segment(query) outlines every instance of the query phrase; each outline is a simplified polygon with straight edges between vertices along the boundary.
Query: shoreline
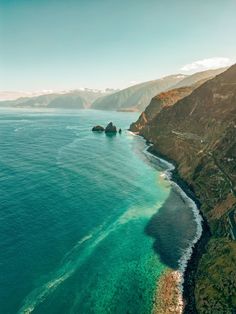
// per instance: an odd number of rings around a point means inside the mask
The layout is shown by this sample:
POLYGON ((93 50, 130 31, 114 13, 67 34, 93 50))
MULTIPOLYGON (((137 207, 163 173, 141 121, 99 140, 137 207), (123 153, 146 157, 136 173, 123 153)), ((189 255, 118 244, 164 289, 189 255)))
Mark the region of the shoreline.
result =
MULTIPOLYGON (((207 222, 202 213, 200 209, 201 203, 194 193, 193 189, 181 178, 177 170, 176 163, 153 148, 152 144, 143 137, 146 141, 147 145, 149 145, 147 148, 147 152, 151 154, 158 159, 162 160, 168 164, 172 165, 171 169, 166 171, 170 172, 170 176, 168 179, 176 184, 192 202, 194 202, 201 218, 201 233, 197 240, 193 242, 192 246, 190 247, 190 251, 191 251, 186 260, 186 263, 182 275, 182 296, 184 304, 183 310, 182 314, 197 314, 194 294, 195 282, 195 277, 200 259, 211 236, 210 230, 207 222)), ((186 257, 184 253, 185 259, 186 257)))
POLYGON ((158 286, 157 286, 153 304, 152 314, 182 314, 184 305, 183 302, 182 294, 179 288, 180 283, 181 279, 181 273, 177 270, 166 269, 163 273, 160 278, 158 282, 158 286))
MULTIPOLYGON (((181 300, 183 305, 182 310, 182 314, 197 314, 194 292, 195 286, 195 278, 199 262, 202 255, 205 251, 205 248, 211 236, 211 233, 207 222, 202 213, 200 209, 201 205, 200 200, 196 196, 191 186, 181 178, 177 170, 177 166, 176 162, 172 160, 155 149, 153 148, 153 144, 149 141, 143 136, 138 134, 133 133, 133 131, 127 130, 134 135, 139 136, 145 140, 147 147, 144 152, 149 154, 156 158, 161 162, 167 166, 167 169, 165 170, 167 177, 171 184, 176 185, 179 189, 180 194, 182 193, 195 205, 195 209, 200 218, 199 224, 200 221, 201 233, 197 234, 195 239, 193 239, 192 245, 188 248, 183 256, 184 264, 182 264, 182 269, 180 268, 181 279, 180 284, 181 300)), ((177 284, 173 281, 173 285, 177 284)))

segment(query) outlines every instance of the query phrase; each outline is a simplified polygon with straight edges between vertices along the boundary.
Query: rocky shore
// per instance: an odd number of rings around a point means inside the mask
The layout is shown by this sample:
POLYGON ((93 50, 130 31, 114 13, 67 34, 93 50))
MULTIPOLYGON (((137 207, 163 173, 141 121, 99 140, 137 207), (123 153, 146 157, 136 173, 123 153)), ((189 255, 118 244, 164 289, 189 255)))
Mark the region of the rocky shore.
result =
MULTIPOLYGON (((202 255, 205 251, 205 248, 209 240, 211 235, 209 227, 206 220, 203 217, 202 224, 202 232, 201 236, 197 242, 192 249, 193 250, 190 258, 188 261, 187 266, 184 272, 183 291, 183 308, 179 313, 179 306, 178 310, 172 311, 168 309, 169 307, 173 308, 173 300, 177 300, 176 299, 176 286, 178 286, 179 282, 176 278, 176 276, 163 276, 162 282, 168 277, 169 286, 169 290, 167 302, 165 306, 167 306, 165 312, 163 312, 164 304, 162 307, 155 305, 154 308, 155 308, 154 313, 172 313, 197 314, 195 299, 194 294, 195 282, 195 278, 199 262, 202 255), (170 280, 173 280, 172 284, 170 284, 170 280)), ((186 194, 190 198, 194 201, 198 208, 201 214, 200 208, 201 204, 191 188, 180 176, 177 170, 176 162, 170 159, 153 148, 153 146, 148 147, 148 152, 159 158, 163 159, 170 163, 176 167, 171 171, 171 180, 175 182, 186 194)), ((159 292, 157 292, 160 299, 163 295, 163 284, 161 284, 159 292)), ((148 140, 146 144, 150 144, 148 140)))
MULTIPOLYGON (((143 119, 143 112, 138 120, 130 126, 131 131, 142 136, 153 144, 151 150, 159 156, 171 161, 176 167, 171 178, 198 204, 204 220, 202 236, 195 247, 185 272, 184 295, 186 302, 185 313, 211 314, 220 313, 229 314, 236 313, 236 234, 235 230, 236 218, 236 170, 235 166, 236 156, 236 110, 235 106, 236 92, 236 65, 232 65, 228 70, 204 83, 195 89, 187 96, 181 98, 176 102, 170 102, 167 107, 163 106, 148 119, 143 119)), ((168 100, 169 92, 162 97, 168 100)), ((145 116, 152 109, 146 108, 145 116)))
POLYGON ((210 230, 208 225, 205 219, 204 218, 202 225, 203 230, 200 238, 193 248, 193 251, 190 259, 185 270, 184 275, 183 293, 183 297, 185 304, 183 313, 186 314, 197 314, 196 305, 194 294, 195 284, 196 286, 195 278, 200 260, 202 256, 206 251, 206 246, 211 236, 210 230))
POLYGON ((154 300, 154 304, 152 314, 182 314, 183 308, 183 302, 181 293, 179 289, 179 287, 181 279, 181 275, 178 271, 174 271, 169 269, 161 276, 159 283, 156 294, 154 300))

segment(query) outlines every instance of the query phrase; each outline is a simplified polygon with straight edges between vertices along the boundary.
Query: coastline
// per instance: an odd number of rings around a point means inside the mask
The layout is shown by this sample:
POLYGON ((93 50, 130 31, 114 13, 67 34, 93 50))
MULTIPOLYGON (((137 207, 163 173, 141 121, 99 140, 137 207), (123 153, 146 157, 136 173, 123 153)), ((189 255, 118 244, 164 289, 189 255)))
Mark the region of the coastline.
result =
POLYGON ((153 305, 152 314, 183 314, 183 305, 184 307, 183 301, 182 294, 179 288, 180 283, 181 279, 181 275, 179 271, 175 270, 168 269, 163 272, 158 282, 158 286, 154 298, 153 305))
MULTIPOLYGON (((179 193, 186 197, 195 207, 191 206, 193 210, 195 219, 197 214, 201 220, 195 222, 200 223, 200 233, 198 232, 191 245, 186 251, 179 262, 180 264, 179 272, 181 279, 172 274, 172 285, 168 286, 172 288, 172 301, 176 293, 176 286, 179 287, 180 294, 178 304, 182 304, 182 308, 178 306, 179 311, 175 314, 183 313, 181 314, 197 314, 194 292, 195 284, 195 278, 199 262, 202 255, 205 251, 205 248, 211 236, 210 230, 206 220, 202 214, 200 209, 201 203, 194 193, 193 188, 181 178, 177 170, 176 162, 165 156, 155 149, 154 149, 152 144, 143 135, 136 134, 129 130, 130 133, 142 137, 146 142, 147 147, 144 152, 149 154, 156 158, 163 164, 167 166, 166 172, 167 178, 171 183, 171 184, 179 189, 179 193)), ((157 305, 155 301, 154 302, 153 314, 162 313, 163 309, 157 305)), ((157 291, 156 295, 162 295, 166 288, 162 281, 160 287, 157 291)), ((165 273, 163 275, 163 279, 167 277, 165 273)))
POLYGON ((186 263, 182 275, 182 296, 184 304, 182 314, 197 314, 194 294, 195 282, 195 277, 200 259, 211 236, 210 230, 206 220, 202 214, 200 209, 201 203, 194 193, 193 189, 181 178, 177 170, 176 163, 153 148, 150 142, 143 137, 146 141, 147 145, 149 145, 147 148, 147 152, 151 154, 157 158, 162 160, 168 164, 172 165, 172 169, 167 170, 170 174, 169 180, 175 183, 186 195, 191 201, 195 203, 198 213, 201 217, 201 233, 199 237, 195 240, 190 248, 190 254, 186 257, 185 253, 186 263))

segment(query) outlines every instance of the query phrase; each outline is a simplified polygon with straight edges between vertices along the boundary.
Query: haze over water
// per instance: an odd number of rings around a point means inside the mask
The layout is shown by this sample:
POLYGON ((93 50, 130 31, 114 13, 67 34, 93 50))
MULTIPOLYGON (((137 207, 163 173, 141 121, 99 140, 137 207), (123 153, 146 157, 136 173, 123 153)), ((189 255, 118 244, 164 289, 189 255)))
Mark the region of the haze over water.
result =
POLYGON ((169 184, 159 175, 163 172, 154 162, 143 153, 145 141, 125 131, 131 122, 135 121, 138 115, 134 113, 100 112, 94 111, 53 111, 9 110, 1 109, 0 124, 0 145, 1 149, 0 170, 0 265, 1 269, 0 286, 0 312, 5 314, 22 313, 133 313, 151 313, 158 280, 162 272, 169 267, 176 268, 181 255, 195 235, 196 227, 192 212, 169 184), (122 134, 114 136, 92 133, 90 128, 97 124, 105 125, 111 121, 123 129, 122 134))

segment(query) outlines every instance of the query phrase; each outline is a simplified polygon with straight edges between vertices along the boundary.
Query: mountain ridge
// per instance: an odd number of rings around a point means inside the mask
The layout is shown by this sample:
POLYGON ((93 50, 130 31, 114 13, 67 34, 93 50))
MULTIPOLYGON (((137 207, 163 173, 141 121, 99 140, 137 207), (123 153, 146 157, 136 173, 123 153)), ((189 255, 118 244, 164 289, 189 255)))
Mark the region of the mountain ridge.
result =
POLYGON ((36 96, 30 97, 23 97, 13 100, 0 101, 0 106, 13 107, 27 107, 34 108, 41 107, 56 108, 81 109, 88 108, 92 102, 98 98, 103 96, 104 94, 108 94, 116 90, 107 89, 104 91, 88 89, 78 90, 72 90, 68 92, 54 93, 44 94, 36 96))
MULTIPOLYGON (((192 294, 189 298, 185 312, 190 313, 210 314, 219 313, 233 313, 236 309, 236 271, 235 267, 236 261, 236 223, 235 219, 236 215, 236 85, 236 65, 232 65, 229 69, 204 83, 190 93, 169 106, 164 107, 137 132, 153 144, 153 152, 159 154, 175 162, 180 177, 188 184, 200 201, 201 205, 200 209, 210 228, 211 233, 210 237, 203 246, 195 271, 190 277, 190 286, 194 284, 192 294), (193 307, 196 302, 196 309, 193 307)), ((136 127, 131 125, 131 132, 136 127)))
POLYGON ((87 108, 103 110, 128 111, 143 111, 154 96, 160 93, 174 88, 183 87, 187 87, 201 80, 204 81, 217 74, 222 72, 224 68, 211 70, 194 73, 193 75, 175 74, 161 78, 137 84, 126 88, 122 90, 107 89, 103 91, 90 89, 89 88, 53 93, 51 93, 28 97, 23 97, 12 100, 0 101, 0 106, 11 107, 22 107, 37 108, 41 107, 45 108, 82 109, 87 109, 87 108))
POLYGON ((126 88, 111 95, 106 96, 95 101, 92 105, 92 109, 107 110, 123 110, 132 109, 136 111, 143 110, 150 101, 153 96, 158 93, 168 89, 180 81, 186 76, 182 74, 175 74, 171 75, 155 80, 153 80, 142 83, 126 88))
POLYGON ((197 72, 191 75, 177 74, 167 76, 159 79, 146 82, 129 87, 111 95, 106 96, 97 100, 92 104, 92 108, 97 109, 103 110, 134 111, 143 111, 150 102, 153 97, 162 92, 168 91, 168 90, 181 87, 187 87, 196 83, 202 80, 203 82, 208 79, 218 74, 223 72, 226 68, 220 68, 218 69, 209 70, 205 71, 197 72))

